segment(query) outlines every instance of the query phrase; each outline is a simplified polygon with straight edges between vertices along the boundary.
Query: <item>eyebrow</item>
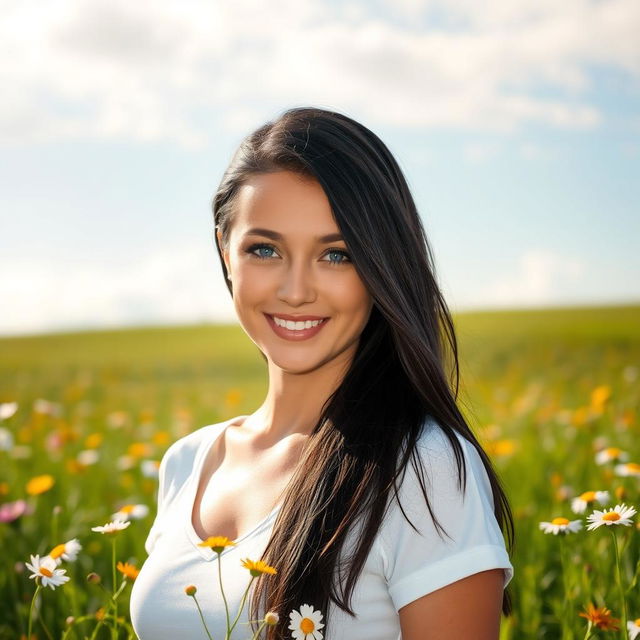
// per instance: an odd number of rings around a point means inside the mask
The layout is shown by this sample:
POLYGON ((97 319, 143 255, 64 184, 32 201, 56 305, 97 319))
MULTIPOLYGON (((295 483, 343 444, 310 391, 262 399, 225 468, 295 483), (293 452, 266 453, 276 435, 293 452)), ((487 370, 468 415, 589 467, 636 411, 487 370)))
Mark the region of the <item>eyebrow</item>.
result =
MULTIPOLYGON (((262 235, 275 240, 283 240, 283 235, 273 230, 262 228, 251 228, 246 233, 246 235, 262 235)), ((344 241, 342 235, 339 233, 326 234, 328 235, 320 236, 315 238, 318 242, 327 243, 337 241, 344 241)))

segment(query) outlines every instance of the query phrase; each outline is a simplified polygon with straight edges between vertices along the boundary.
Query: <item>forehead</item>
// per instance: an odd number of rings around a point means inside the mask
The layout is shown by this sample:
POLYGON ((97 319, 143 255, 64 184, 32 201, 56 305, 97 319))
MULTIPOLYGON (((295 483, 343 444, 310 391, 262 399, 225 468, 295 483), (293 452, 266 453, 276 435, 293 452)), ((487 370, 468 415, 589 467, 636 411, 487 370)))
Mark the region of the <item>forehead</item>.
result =
POLYGON ((297 236, 326 234, 338 231, 328 198, 318 181, 287 171, 252 176, 239 188, 232 227, 235 232, 244 233, 252 227, 268 228, 286 235, 297 236))

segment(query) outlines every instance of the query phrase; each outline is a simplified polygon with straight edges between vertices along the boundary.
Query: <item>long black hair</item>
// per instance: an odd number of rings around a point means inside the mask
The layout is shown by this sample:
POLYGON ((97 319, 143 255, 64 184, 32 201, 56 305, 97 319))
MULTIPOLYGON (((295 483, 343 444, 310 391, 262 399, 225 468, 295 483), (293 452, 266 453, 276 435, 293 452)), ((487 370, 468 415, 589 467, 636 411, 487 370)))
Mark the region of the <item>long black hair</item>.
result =
MULTIPOLYGON (((369 320, 361 335, 353 361, 337 389, 328 398, 306 444, 305 453, 287 489, 263 559, 278 568, 278 575, 256 580, 251 602, 251 619, 256 620, 268 609, 280 614, 280 623, 269 629, 269 640, 285 637, 288 612, 304 601, 323 611, 326 617, 331 602, 352 615, 351 594, 391 500, 396 494, 410 460, 417 473, 425 501, 435 525, 441 528, 433 513, 426 493, 423 468, 414 448, 427 415, 438 421, 454 448, 460 489, 466 486, 465 460, 456 432, 472 443, 479 453, 491 483, 496 519, 503 533, 506 528, 509 550, 514 544, 513 519, 507 498, 489 459, 456 406, 459 383, 458 349, 452 318, 437 283, 433 255, 406 180, 389 149, 371 130, 345 115, 321 108, 300 107, 287 110, 246 137, 237 149, 213 199, 214 224, 221 233, 223 247, 227 247, 237 192, 250 176, 285 170, 318 182, 324 190, 353 264, 374 302, 369 320), (358 519, 363 523, 358 543, 345 568, 341 553, 347 533, 358 519), (344 582, 334 582, 338 570, 346 575, 344 582), (447 360, 452 371, 447 379, 447 360)), ((512 613, 509 585, 503 593, 502 613, 512 613)), ((220 245, 216 243, 227 287, 232 291, 220 245)))

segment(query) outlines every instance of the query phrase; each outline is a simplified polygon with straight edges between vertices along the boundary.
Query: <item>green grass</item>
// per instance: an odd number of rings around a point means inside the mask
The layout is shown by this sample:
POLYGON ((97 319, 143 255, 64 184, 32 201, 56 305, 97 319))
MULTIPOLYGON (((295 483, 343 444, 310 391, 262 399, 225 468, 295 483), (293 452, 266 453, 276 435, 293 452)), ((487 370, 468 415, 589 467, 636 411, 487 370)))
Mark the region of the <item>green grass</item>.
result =
MULTIPOLYGON (((115 462, 127 453, 158 461, 171 441, 200 426, 252 411, 261 403, 267 387, 265 364, 256 347, 238 326, 203 326, 129 329, 0 338, 0 402, 18 401, 19 411, 2 425, 14 435, 15 449, 0 452, 0 503, 27 498, 35 512, 0 527, 4 563, 0 575, 0 638, 18 638, 24 633, 34 585, 20 565, 35 553, 45 554, 59 542, 78 536, 84 547, 78 561, 65 565, 72 581, 55 591, 43 593, 42 618, 56 639, 60 637, 66 617, 90 614, 104 603, 103 591, 84 580, 89 571, 98 572, 109 585, 111 572, 109 542, 89 528, 107 521, 118 505, 133 501, 151 505, 152 515, 132 525, 118 540, 118 559, 141 564, 146 556, 142 545, 154 511, 155 481, 142 475, 139 464, 119 471, 115 462), (82 470, 73 462, 91 434, 102 434, 99 462, 82 470), (27 497, 24 484, 33 476, 50 473, 57 482, 49 492, 27 497), (39 398, 59 404, 58 415, 37 414, 32 407, 39 398)), ((502 638, 583 639, 587 621, 577 615, 588 602, 608 606, 619 619, 621 610, 615 577, 610 531, 581 532, 564 538, 542 534, 537 523, 559 516, 578 519, 570 510, 568 497, 590 490, 625 491, 624 501, 640 509, 640 479, 615 476, 612 465, 599 467, 593 460, 596 447, 615 444, 629 452, 632 461, 640 462, 640 443, 637 411, 640 400, 640 305, 467 313, 455 315, 461 370, 460 407, 492 457, 516 516, 515 576, 512 583, 515 610, 511 619, 503 621, 502 638), (610 396, 600 406, 591 396, 597 387, 609 388, 610 396), (566 570, 562 572, 560 544, 564 542, 566 570), (497 447, 501 441, 514 449, 497 447)), ((621 564, 623 583, 631 586, 640 556, 639 530, 635 527, 614 527, 625 545, 621 564)), ((629 619, 640 618, 640 585, 636 583, 626 594, 629 619)), ((119 615, 128 610, 128 586, 120 599, 119 615)), ((39 638, 45 638, 41 626, 35 626, 39 638)))

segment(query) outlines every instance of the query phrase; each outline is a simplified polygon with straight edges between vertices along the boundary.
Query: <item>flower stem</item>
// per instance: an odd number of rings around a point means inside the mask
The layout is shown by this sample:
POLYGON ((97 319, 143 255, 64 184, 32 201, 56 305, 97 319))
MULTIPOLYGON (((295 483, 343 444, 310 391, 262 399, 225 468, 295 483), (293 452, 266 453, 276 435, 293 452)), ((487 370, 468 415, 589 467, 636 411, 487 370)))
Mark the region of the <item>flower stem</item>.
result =
POLYGON ((225 640, 229 640, 231 631, 230 628, 230 617, 228 605, 224 591, 222 582, 221 563, 221 555, 222 554, 218 553, 218 572, 219 582, 221 593, 223 600, 225 608, 226 620, 226 627, 225 640))
POLYGON ((567 565, 565 558, 565 534, 560 533, 560 552, 562 572, 562 578, 564 593, 562 629, 562 638, 573 640, 573 635, 570 631, 569 625, 567 624, 568 612, 570 605, 570 595, 568 586, 567 565))
POLYGON ((115 534, 112 539, 112 573, 113 595, 114 619, 112 637, 115 640, 117 640, 118 636, 117 604, 117 600, 116 569, 116 539, 115 534))
POLYGON ((266 626, 266 621, 263 620, 260 626, 252 637, 252 639, 250 640, 257 640, 259 639, 259 635, 264 627, 266 626))
POLYGON ((29 640, 31 639, 32 633, 32 624, 33 616, 34 604, 39 593, 42 587, 38 581, 37 587, 32 598, 29 615, 28 626, 28 632, 27 636, 29 640))
POLYGON ((194 600, 196 604, 202 624, 203 624, 205 631, 209 639, 209 640, 213 640, 213 639, 209 631, 204 618, 201 608, 195 595, 195 594, 191 596, 194 600))
POLYGON ((619 553, 616 534, 614 529, 611 527, 611 533, 613 538, 616 566, 616 574, 622 609, 622 617, 621 636, 623 640, 627 640, 627 620, 626 601, 622 582, 619 553))
POLYGON ((589 639, 591 635, 592 625, 592 621, 590 620, 588 620, 588 625, 586 633, 583 640, 587 640, 589 639))
POLYGON ((238 622, 244 607, 249 590, 255 578, 256 577, 252 576, 246 589, 241 599, 238 612, 236 617, 233 623, 229 629, 229 635, 233 631, 236 626, 238 622))

